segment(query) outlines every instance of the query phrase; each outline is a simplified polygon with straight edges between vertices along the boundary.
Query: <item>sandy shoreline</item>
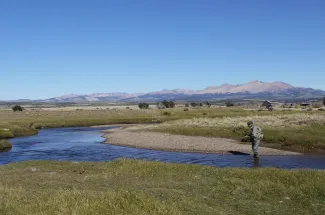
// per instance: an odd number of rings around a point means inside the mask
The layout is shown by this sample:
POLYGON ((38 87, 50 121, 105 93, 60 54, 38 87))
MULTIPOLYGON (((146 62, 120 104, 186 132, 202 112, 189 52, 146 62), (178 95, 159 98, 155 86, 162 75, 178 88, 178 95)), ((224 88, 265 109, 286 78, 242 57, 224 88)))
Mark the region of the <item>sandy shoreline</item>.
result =
MULTIPOLYGON (((123 128, 112 129, 104 132, 103 138, 104 137, 108 139, 104 143, 115 145, 139 148, 160 150, 167 151, 192 152, 210 153, 223 154, 231 154, 231 152, 235 152, 249 154, 252 152, 250 144, 241 144, 234 140, 224 138, 210 137, 191 136, 175 135, 163 133, 142 131, 135 131, 130 127, 125 127, 123 128)), ((280 150, 262 147, 260 147, 260 155, 301 155, 300 153, 280 150)))

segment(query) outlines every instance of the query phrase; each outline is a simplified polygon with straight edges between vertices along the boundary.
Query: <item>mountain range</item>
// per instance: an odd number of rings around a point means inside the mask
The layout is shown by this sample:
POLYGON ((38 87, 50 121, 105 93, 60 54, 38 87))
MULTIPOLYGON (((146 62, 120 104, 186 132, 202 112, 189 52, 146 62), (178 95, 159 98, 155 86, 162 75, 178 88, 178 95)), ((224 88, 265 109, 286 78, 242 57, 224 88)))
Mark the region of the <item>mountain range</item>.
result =
POLYGON ((74 103, 87 102, 157 102, 165 99, 170 100, 213 100, 236 99, 301 99, 316 98, 325 96, 325 91, 313 89, 312 88, 296 87, 283 82, 273 82, 269 83, 260 81, 253 81, 248 83, 235 85, 228 84, 224 84, 220 86, 211 86, 201 90, 179 89, 170 90, 164 89, 164 90, 146 93, 140 93, 132 94, 119 92, 111 93, 99 93, 87 95, 79 95, 71 94, 43 100, 39 100, 36 102, 48 102, 55 103, 74 102, 74 103))

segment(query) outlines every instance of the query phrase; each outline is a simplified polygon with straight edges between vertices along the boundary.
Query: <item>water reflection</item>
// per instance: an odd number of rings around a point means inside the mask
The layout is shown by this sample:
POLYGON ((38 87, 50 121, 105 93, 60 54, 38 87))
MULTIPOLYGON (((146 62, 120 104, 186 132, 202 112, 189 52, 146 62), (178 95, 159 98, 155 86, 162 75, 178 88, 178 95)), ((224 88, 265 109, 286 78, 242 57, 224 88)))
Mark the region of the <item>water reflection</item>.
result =
POLYGON ((260 159, 253 159, 252 165, 253 163, 252 167, 255 168, 261 167, 260 166, 260 159))

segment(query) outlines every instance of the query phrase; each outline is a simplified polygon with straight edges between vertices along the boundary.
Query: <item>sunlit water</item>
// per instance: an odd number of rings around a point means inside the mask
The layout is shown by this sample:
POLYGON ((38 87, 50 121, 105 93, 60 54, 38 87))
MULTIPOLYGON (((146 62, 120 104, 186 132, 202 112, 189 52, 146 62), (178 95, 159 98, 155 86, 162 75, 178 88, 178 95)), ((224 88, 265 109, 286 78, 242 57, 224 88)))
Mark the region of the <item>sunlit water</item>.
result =
POLYGON ((99 131, 108 128, 87 128, 68 128, 48 129, 40 130, 38 135, 29 137, 16 138, 9 140, 14 147, 8 152, 4 152, 0 153, 0 164, 4 164, 29 160, 44 160, 79 161, 111 161, 119 158, 142 159, 154 161, 170 162, 175 163, 197 164, 220 167, 271 167, 286 168, 290 169, 295 168, 306 168, 325 169, 325 156, 314 156, 310 155, 296 156, 262 156, 258 162, 254 161, 250 155, 228 155, 214 154, 192 153, 168 152, 154 150, 140 149, 116 146, 108 144, 103 144, 104 139, 99 131))

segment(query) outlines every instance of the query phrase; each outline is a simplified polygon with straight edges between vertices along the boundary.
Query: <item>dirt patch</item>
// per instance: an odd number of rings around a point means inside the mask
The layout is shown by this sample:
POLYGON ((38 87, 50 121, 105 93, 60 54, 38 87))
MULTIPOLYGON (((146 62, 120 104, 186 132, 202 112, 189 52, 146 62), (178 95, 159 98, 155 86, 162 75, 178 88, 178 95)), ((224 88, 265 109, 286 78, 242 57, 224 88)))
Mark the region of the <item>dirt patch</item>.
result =
MULTIPOLYGON (((241 144, 236 141, 231 139, 211 137, 188 136, 167 134, 165 133, 151 132, 138 130, 138 127, 129 127, 127 128, 122 128, 114 129, 107 131, 104 137, 108 139, 104 142, 106 143, 116 145, 140 148, 162 150, 169 151, 192 152, 217 153, 220 154, 229 154, 233 152, 243 153, 247 154, 251 154, 252 150, 250 144, 241 144)), ((300 155, 300 153, 293 152, 274 149, 262 147, 260 147, 260 155, 300 155)))

